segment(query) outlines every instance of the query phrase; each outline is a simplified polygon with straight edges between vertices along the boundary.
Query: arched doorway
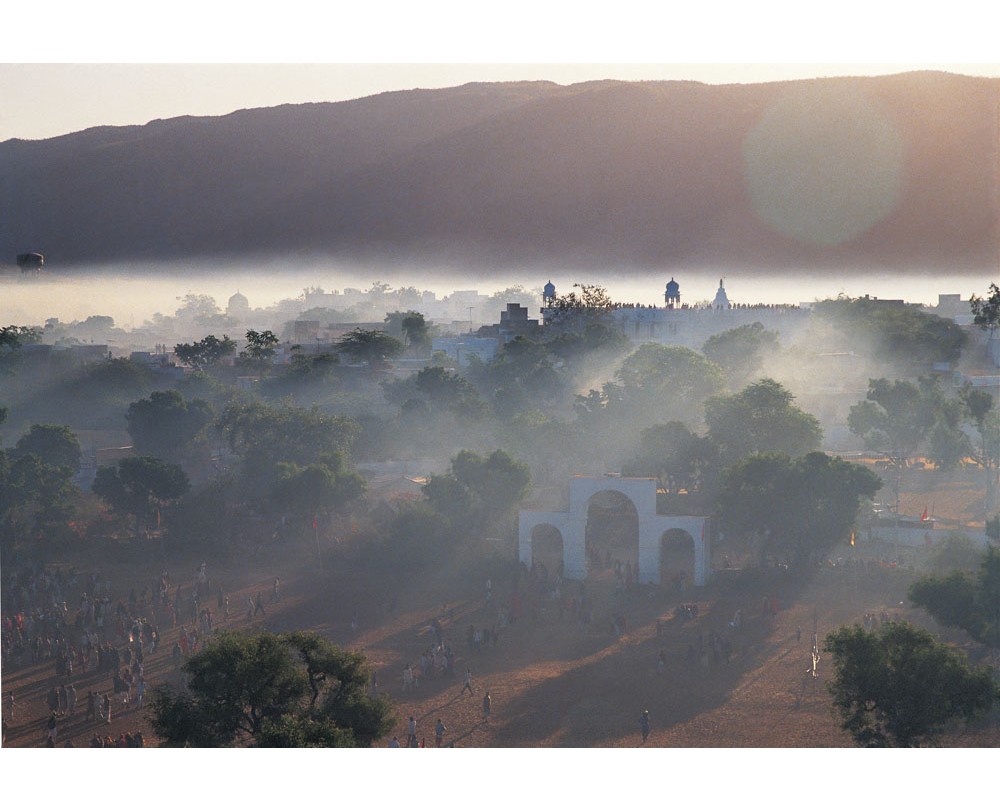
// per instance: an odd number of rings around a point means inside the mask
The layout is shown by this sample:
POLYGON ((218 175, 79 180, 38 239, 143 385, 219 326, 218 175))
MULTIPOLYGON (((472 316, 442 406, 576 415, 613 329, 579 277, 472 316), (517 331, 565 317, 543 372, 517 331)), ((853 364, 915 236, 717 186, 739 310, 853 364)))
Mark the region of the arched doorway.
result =
POLYGON ((585 533, 585 546, 588 576, 613 568, 617 562, 624 568, 628 567, 637 572, 639 548, 639 521, 637 509, 631 499, 618 491, 604 490, 591 496, 587 504, 587 519, 585 533))
POLYGON ((564 540, 561 532, 554 525, 542 523, 535 526, 531 532, 531 564, 534 569, 545 576, 545 580, 562 575, 564 562, 564 540))
POLYGON ((695 581, 695 545, 694 538, 686 531, 679 529, 671 529, 662 534, 660 544, 660 582, 664 587, 678 591, 691 586, 695 581))

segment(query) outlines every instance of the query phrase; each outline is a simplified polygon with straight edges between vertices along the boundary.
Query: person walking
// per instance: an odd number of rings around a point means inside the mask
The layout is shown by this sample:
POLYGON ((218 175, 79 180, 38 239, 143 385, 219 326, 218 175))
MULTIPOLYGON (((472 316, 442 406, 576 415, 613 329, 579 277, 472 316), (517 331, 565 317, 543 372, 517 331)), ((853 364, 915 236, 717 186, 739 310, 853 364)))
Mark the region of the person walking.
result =
POLYGON ((14 721, 15 709, 18 705, 15 701, 13 690, 9 690, 4 698, 3 713, 5 719, 12 723, 14 721))
POLYGON ((466 690, 468 690, 469 694, 473 696, 474 692, 471 683, 472 673, 471 669, 467 669, 465 675, 464 683, 460 697, 464 696, 466 690))
POLYGON ((640 718, 640 728, 642 735, 642 740, 644 744, 647 740, 650 732, 649 710, 644 710, 640 718))
POLYGON ((489 691, 487 691, 484 696, 483 701, 483 717, 484 723, 489 723, 489 719, 491 711, 492 701, 489 691))
POLYGON ((435 727, 435 744, 439 749, 443 744, 444 733, 448 730, 443 723, 442 719, 438 718, 435 727))
POLYGON ((416 723, 412 714, 409 718, 408 727, 407 747, 417 748, 418 744, 416 733, 416 723))
POLYGON ((59 691, 56 686, 52 686, 46 696, 46 700, 48 708, 51 713, 57 713, 59 709, 59 691))

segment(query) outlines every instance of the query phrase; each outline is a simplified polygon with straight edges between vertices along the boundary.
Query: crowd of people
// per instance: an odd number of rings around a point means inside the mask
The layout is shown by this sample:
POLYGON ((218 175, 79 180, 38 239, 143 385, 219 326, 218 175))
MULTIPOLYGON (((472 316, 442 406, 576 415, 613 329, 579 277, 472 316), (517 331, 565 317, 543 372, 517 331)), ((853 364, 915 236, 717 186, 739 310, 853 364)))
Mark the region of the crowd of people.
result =
MULTIPOLYGON (((99 571, 79 572, 72 567, 49 565, 39 560, 19 561, 4 568, 0 620, 0 650, 5 681, 30 668, 37 668, 45 683, 41 697, 45 714, 35 718, 30 698, 7 689, 3 699, 3 738, 5 744, 11 732, 38 723, 44 731, 41 745, 50 746, 66 737, 65 730, 91 724, 110 724, 122 714, 145 707, 150 686, 147 671, 147 659, 161 647, 161 627, 175 637, 173 663, 177 673, 186 658, 197 652, 200 642, 214 632, 219 614, 229 618, 229 599, 220 586, 214 591, 204 563, 199 567, 187 585, 175 584, 166 570, 148 582, 115 589, 109 576, 99 571), (211 595, 218 596, 215 610, 211 604, 211 595)), ((123 733, 115 739, 95 731, 91 746, 144 746, 141 732, 123 733)), ((279 582, 276 578, 270 596, 278 600, 279 582)), ((255 599, 263 612, 263 597, 255 599)))

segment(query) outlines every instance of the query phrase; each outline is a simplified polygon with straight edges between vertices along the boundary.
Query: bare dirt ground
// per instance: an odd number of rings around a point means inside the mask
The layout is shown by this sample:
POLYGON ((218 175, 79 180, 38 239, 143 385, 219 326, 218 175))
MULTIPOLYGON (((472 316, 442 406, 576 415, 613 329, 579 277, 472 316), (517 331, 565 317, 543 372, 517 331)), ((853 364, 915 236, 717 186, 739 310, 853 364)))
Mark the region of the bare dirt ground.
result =
MULTIPOLYGON (((477 650, 465 644, 468 627, 493 627, 498 621, 497 607, 506 604, 510 587, 498 577, 490 606, 485 601, 485 578, 438 573, 395 585, 362 579, 327 562, 321 571, 309 561, 291 562, 272 552, 237 566, 210 567, 208 574, 230 594, 230 617, 225 619, 212 600, 216 628, 314 629, 336 643, 363 651, 377 668, 378 688, 397 701, 399 718, 394 733, 405 746, 408 717, 415 717, 418 738, 432 748, 437 718, 447 726, 444 747, 635 747, 641 745, 639 713, 649 710, 652 730, 645 747, 852 747, 834 716, 826 686, 830 661, 821 657, 816 679, 807 674, 814 631, 819 641, 842 624, 859 622, 867 611, 912 620, 973 651, 963 634, 940 629, 923 613, 909 608, 904 595, 912 574, 884 566, 824 568, 801 587, 776 577, 770 584, 737 587, 722 583, 681 596, 651 587, 637 588, 623 598, 616 596, 611 571, 600 572, 583 586, 594 605, 593 622, 584 626, 551 604, 524 605, 521 618, 500 630, 498 643, 477 650), (413 690, 403 692, 402 669, 429 647, 435 617, 458 656, 453 675, 420 680, 413 690), (732 640, 731 661, 689 658, 689 649, 712 632, 732 640), (247 600, 259 592, 265 597, 266 615, 248 619, 247 600), (675 619, 673 610, 681 600, 698 604, 697 618, 675 619), (465 668, 473 671, 474 696, 461 695, 465 668), (626 632, 615 635, 611 621, 617 614, 626 618, 626 632), (483 721, 483 691, 492 694, 490 721, 483 721), (774 596, 777 613, 765 612, 761 595, 774 596), (744 623, 738 632, 728 625, 740 608, 744 623), (272 597, 273 578, 280 577, 280 596, 272 597), (661 673, 656 665, 662 650, 666 664, 661 673)), ((45 742, 45 692, 61 682, 50 662, 12 672, 4 662, 2 691, 14 690, 17 703, 5 747, 40 747, 45 742)), ((84 720, 87 690, 111 690, 111 675, 90 672, 72 678, 80 697, 74 717, 61 720, 57 745, 88 746, 93 735, 112 736, 141 729, 148 747, 158 744, 144 709, 119 707, 109 723, 84 720)), ((971 726, 955 728, 940 743, 947 747, 992 747, 1000 745, 1000 712, 971 726)), ((160 648, 145 661, 150 686, 176 677, 169 654, 181 629, 163 628, 160 648)), ((964 489, 956 487, 917 493, 917 503, 934 496, 936 513, 964 520, 964 489)), ((111 574, 117 590, 154 581, 159 566, 119 566, 111 574)), ((172 573, 175 582, 190 586, 197 562, 172 573)), ((839 551, 863 561, 878 551, 860 547, 839 551)), ((84 572, 86 561, 74 562, 84 572)))

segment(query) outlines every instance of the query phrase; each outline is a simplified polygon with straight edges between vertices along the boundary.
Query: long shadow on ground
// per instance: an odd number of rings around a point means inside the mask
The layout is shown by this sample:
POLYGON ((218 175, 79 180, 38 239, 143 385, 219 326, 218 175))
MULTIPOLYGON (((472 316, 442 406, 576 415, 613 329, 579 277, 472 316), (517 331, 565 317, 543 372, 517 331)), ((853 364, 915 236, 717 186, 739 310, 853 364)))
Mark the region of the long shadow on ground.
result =
POLYGON ((669 616, 671 603, 661 596, 630 606, 629 632, 618 639, 609 630, 604 637, 605 655, 595 656, 520 693, 504 707, 505 724, 495 735, 498 746, 555 745, 579 747, 600 746, 634 732, 637 736, 640 711, 649 709, 659 728, 675 725, 722 704, 747 674, 779 651, 769 640, 773 629, 772 618, 762 611, 763 597, 773 595, 782 606, 793 600, 802 587, 786 577, 772 582, 762 582, 751 587, 739 586, 703 588, 684 600, 697 602, 701 610, 695 619, 672 619, 657 626, 657 618, 669 616), (710 631, 730 641, 732 651, 730 661, 712 656, 708 641, 710 631), (743 609, 743 626, 737 631, 729 625, 737 609, 743 609), (667 661, 663 673, 658 672, 657 661, 662 650, 667 661), (622 706, 635 708, 629 716, 621 717, 622 706), (703 645, 704 655, 699 655, 699 634, 703 645))

